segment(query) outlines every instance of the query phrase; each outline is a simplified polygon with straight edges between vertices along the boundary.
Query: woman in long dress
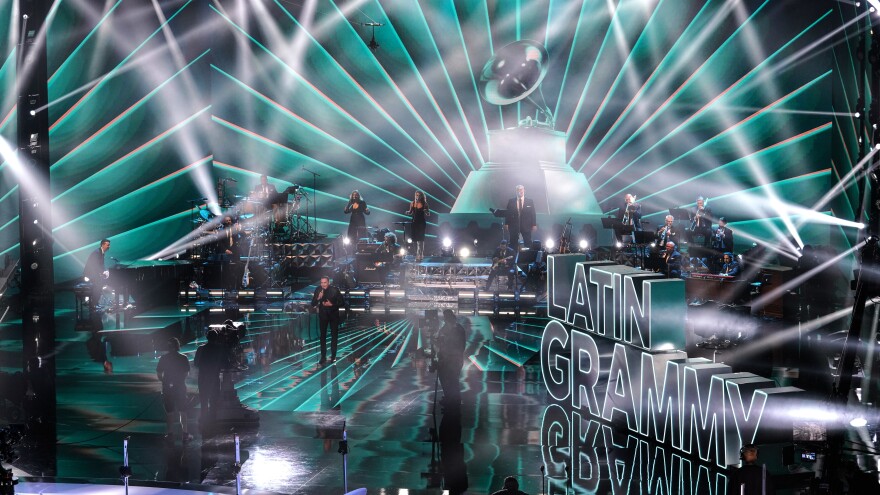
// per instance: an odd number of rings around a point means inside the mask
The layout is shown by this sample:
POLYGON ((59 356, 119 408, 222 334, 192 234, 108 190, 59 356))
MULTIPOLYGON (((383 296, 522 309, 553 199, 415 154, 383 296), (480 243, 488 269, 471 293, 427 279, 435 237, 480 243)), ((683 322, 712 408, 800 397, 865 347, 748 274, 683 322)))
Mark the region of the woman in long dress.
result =
POLYGON ((421 261, 424 256, 424 243, 427 219, 430 215, 430 209, 424 193, 416 190, 414 200, 410 203, 409 210, 405 213, 411 216, 412 222, 411 237, 416 247, 416 261, 421 261))
POLYGON ((366 229, 366 223, 365 216, 370 214, 367 204, 362 198, 356 189, 350 195, 349 201, 343 212, 351 215, 347 235, 352 242, 357 243, 361 233, 364 233, 366 229))

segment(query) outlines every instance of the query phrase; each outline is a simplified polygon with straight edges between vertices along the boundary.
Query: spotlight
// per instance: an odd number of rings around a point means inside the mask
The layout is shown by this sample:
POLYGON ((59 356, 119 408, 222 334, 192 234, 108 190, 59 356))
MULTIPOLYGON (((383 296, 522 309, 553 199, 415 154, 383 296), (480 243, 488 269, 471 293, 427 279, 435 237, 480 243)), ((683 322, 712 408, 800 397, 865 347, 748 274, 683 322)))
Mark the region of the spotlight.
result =
POLYGON ((407 244, 412 244, 413 242, 412 238, 407 238, 407 244))
POLYGON ((442 245, 444 248, 448 248, 451 247, 452 243, 452 240, 448 237, 444 237, 442 241, 442 245))
POLYGON ((33 223, 36 225, 38 224, 38 219, 34 219, 33 223))
POLYGON ((459 253, 461 257, 469 257, 470 255, 470 249, 467 247, 463 247, 459 249, 459 253))
POLYGON ((407 250, 405 248, 401 248, 399 251, 399 255, 404 256, 407 254, 407 250))
POLYGON ((867 422, 866 418, 862 417, 855 417, 857 418, 853 418, 850 422, 851 427, 862 427, 866 426, 868 422, 867 422))
POLYGON ((549 250, 553 249, 555 245, 555 243, 552 238, 547 238, 544 244, 546 249, 549 250))
POLYGON ((624 245, 621 242, 617 242, 616 245, 617 248, 620 248, 624 245))
POLYGON ((346 236, 347 237, 343 237, 343 244, 347 246, 347 244, 348 246, 351 242, 350 238, 346 236))
POLYGON ((854 111, 853 117, 856 118, 860 118, 861 115, 860 112, 856 111, 855 113, 854 111))
POLYGON ((474 248, 475 247, 477 246, 479 241, 475 238, 473 241, 474 248))
POLYGON ((36 111, 34 110, 30 110, 30 112, 29 112, 31 116, 35 116, 36 115, 36 111))
POLYGON ((580 249, 584 250, 588 248, 588 244, 587 240, 583 239, 579 241, 579 245, 580 249))
POLYGON ((657 242, 653 242, 649 245, 653 248, 654 246, 655 248, 657 244, 655 243, 657 242))

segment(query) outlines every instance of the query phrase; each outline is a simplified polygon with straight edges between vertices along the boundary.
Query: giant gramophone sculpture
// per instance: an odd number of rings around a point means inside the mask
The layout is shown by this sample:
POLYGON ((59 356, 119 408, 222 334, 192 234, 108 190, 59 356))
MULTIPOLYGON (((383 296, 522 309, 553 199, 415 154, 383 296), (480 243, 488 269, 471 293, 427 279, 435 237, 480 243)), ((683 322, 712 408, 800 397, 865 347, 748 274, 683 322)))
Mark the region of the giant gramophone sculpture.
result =
POLYGON ((522 40, 504 46, 485 64, 480 75, 479 88, 482 98, 491 104, 506 105, 525 100, 537 106, 536 118, 526 117, 517 127, 489 131, 489 160, 478 170, 470 173, 451 211, 454 214, 486 214, 489 208, 504 207, 513 194, 516 184, 525 184, 527 197, 533 197, 538 215, 552 214, 555 219, 578 215, 601 215, 601 210, 584 175, 576 172, 566 163, 565 151, 566 133, 554 130, 554 118, 542 95, 539 86, 547 72, 549 57, 544 45, 530 40, 522 40))

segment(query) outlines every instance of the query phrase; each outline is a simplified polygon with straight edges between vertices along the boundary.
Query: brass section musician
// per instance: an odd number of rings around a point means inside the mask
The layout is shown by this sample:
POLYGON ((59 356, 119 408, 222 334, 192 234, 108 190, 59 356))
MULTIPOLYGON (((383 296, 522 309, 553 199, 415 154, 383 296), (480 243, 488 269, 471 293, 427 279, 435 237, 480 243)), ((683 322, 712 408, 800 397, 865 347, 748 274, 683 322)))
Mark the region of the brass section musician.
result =
POLYGON ((665 224, 658 229, 656 234, 658 241, 658 245, 665 247, 667 242, 672 242, 677 245, 679 241, 678 236, 678 230, 674 224, 675 219, 674 219, 673 215, 666 215, 665 220, 665 224))
POLYGON ((705 247, 709 247, 712 237, 712 225, 713 221, 712 210, 707 206, 707 201, 704 197, 700 196, 696 200, 696 207, 692 210, 691 215, 690 237, 688 241, 692 244, 696 243, 705 247))
POLYGON ((632 227, 632 231, 641 231, 641 205, 636 202, 636 196, 628 193, 624 198, 624 204, 619 208, 617 218, 620 224, 620 228, 615 229, 615 234, 617 242, 623 242, 623 233, 627 227, 632 227))
POLYGON ((718 220, 718 226, 713 235, 712 242, 712 248, 720 252, 734 252, 734 234, 732 230, 727 227, 727 221, 725 217, 720 217, 718 220))

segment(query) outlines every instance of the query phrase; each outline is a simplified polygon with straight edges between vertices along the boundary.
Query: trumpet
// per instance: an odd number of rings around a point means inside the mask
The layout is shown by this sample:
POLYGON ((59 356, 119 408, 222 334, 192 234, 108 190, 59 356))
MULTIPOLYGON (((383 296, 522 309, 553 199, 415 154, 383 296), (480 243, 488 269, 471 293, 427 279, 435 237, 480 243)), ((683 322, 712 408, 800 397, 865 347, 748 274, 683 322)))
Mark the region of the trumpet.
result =
POLYGON ((701 219, 704 211, 704 207, 699 207, 695 213, 692 223, 690 227, 690 230, 694 230, 697 226, 698 223, 701 223, 701 219))

